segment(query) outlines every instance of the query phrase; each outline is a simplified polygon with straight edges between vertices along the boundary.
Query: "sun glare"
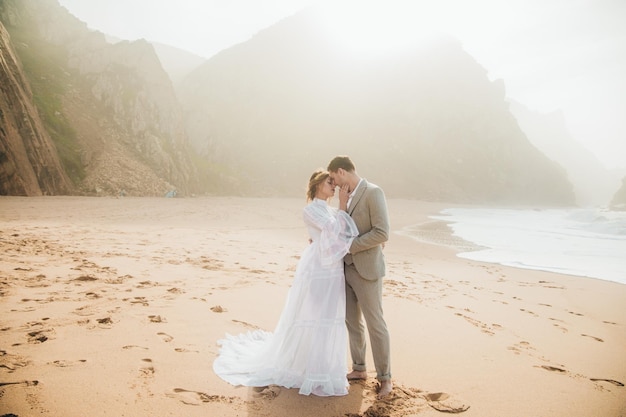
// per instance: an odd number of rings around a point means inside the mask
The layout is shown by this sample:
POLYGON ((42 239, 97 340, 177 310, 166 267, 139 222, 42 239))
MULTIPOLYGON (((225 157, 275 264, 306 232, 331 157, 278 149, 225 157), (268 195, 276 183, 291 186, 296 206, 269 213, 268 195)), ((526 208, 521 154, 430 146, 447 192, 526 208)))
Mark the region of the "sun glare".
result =
POLYGON ((321 4, 330 35, 335 42, 355 54, 370 55, 378 55, 398 51, 420 43, 440 34, 446 33, 445 8, 442 3, 437 1, 393 0, 380 1, 374 0, 336 0, 321 4))
POLYGON ((320 4, 323 16, 333 41, 356 54, 369 55, 378 55, 405 49, 443 35, 447 35, 470 40, 484 40, 485 36, 493 38, 500 23, 493 17, 494 13, 501 13, 505 11, 503 6, 496 0, 479 0, 470 2, 463 0, 328 0, 320 4))

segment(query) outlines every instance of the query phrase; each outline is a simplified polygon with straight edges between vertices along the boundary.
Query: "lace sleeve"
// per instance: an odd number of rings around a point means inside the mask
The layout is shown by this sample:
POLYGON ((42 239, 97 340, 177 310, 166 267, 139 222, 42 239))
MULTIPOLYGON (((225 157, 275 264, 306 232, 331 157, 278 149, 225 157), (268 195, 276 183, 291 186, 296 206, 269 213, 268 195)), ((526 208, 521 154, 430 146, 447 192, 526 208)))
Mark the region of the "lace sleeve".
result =
POLYGON ((348 253, 351 243, 358 234, 358 230, 352 218, 344 211, 333 209, 323 205, 319 205, 311 204, 304 209, 304 219, 307 225, 315 227, 321 231, 320 237, 316 243, 319 247, 322 265, 329 265, 344 257, 348 253))

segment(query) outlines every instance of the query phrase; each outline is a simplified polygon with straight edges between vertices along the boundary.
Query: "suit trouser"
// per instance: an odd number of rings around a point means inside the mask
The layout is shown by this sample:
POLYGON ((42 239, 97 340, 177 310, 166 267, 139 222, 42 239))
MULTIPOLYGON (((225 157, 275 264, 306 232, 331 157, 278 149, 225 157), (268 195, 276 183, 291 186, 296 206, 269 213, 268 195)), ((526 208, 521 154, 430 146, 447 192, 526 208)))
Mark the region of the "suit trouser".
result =
POLYGON ((357 271, 354 264, 345 264, 346 292, 346 323, 349 336, 351 357, 353 362, 353 370, 366 371, 366 347, 365 328, 363 324, 362 317, 364 318, 370 338, 371 347, 378 380, 383 381, 391 378, 390 361, 390 336, 383 317, 382 300, 382 278, 372 281, 364 279, 357 271))

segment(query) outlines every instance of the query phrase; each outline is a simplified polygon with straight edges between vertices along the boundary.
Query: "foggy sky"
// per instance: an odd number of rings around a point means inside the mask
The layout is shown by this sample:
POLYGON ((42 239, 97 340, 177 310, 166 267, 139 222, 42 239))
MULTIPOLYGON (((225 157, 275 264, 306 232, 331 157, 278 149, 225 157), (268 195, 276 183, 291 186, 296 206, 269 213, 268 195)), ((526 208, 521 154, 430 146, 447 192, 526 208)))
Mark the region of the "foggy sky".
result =
MULTIPOLYGON (((337 9, 340 0, 332 0, 332 4, 340 19, 355 21, 358 14, 367 31, 376 26, 381 38, 386 34, 405 37, 420 36, 425 32, 434 31, 450 33, 461 40, 465 48, 487 70, 490 79, 504 78, 508 96, 533 110, 544 112, 562 111, 572 136, 595 154, 607 168, 626 168, 626 24, 626 0, 484 0, 468 2, 461 0, 407 0, 355 1, 337 9), (358 12, 353 6, 354 2, 359 4, 358 12)), ((207 58, 228 47, 247 40, 259 31, 311 4, 318 4, 313 0, 180 0, 176 2, 165 0, 58 0, 62 5, 91 28, 122 39, 133 40, 141 38, 174 46, 207 58)), ((346 27, 346 33, 358 31, 358 26, 346 27)))

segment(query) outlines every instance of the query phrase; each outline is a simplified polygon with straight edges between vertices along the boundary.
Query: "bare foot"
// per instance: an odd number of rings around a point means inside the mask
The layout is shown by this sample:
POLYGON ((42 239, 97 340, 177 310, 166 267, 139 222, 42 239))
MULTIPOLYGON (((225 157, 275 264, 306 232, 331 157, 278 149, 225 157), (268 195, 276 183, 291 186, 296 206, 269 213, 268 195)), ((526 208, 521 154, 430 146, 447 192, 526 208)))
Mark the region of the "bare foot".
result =
POLYGON ((388 379, 390 380, 385 380, 380 382, 380 388, 377 397, 379 399, 383 399, 388 396, 391 392, 393 388, 392 380, 388 379))
POLYGON ((347 379, 350 380, 363 380, 367 379, 367 375, 366 371, 361 371, 353 370, 353 371, 347 374, 347 379))

